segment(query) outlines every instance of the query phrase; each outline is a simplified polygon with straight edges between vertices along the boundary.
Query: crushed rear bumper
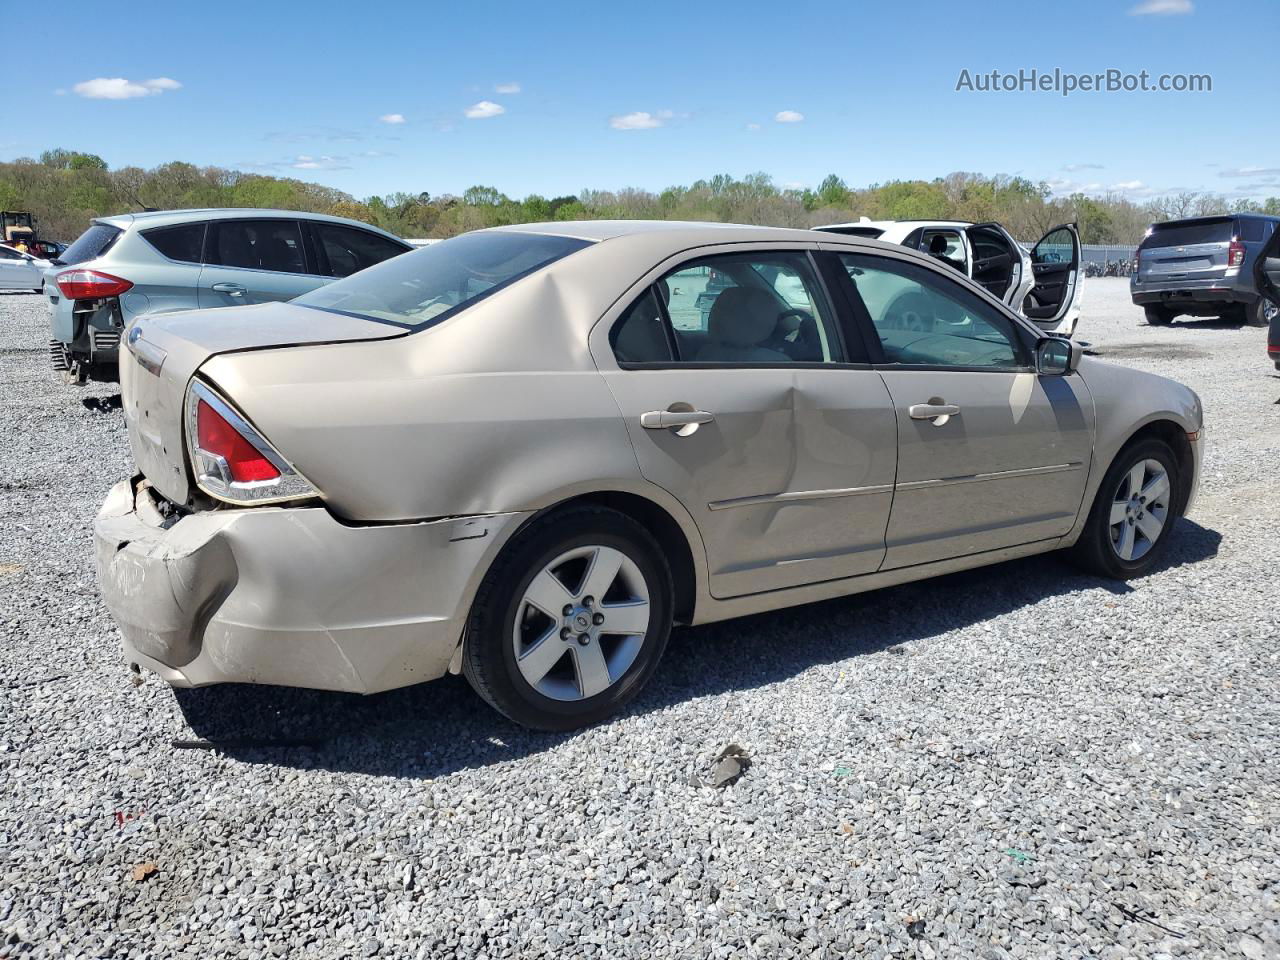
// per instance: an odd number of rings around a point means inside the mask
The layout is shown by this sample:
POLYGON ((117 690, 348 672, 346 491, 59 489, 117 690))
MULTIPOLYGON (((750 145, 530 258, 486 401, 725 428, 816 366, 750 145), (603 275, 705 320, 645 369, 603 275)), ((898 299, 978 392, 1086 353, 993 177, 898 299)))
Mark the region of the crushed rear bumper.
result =
POLYGON ((166 522, 147 483, 138 477, 113 487, 95 521, 96 560, 102 594, 123 635, 126 662, 154 671, 174 686, 199 686, 223 682, 260 683, 370 693, 440 677, 448 670, 474 592, 490 561, 527 514, 505 514, 370 526, 344 525, 322 507, 261 508, 205 511, 166 522))

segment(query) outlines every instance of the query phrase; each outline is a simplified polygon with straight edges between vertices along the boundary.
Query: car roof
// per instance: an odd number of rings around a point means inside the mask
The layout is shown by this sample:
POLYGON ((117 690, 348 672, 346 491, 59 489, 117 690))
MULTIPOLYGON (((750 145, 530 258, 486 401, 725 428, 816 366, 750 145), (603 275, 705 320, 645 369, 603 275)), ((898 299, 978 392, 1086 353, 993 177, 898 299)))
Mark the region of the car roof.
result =
MULTIPOLYGON (((595 220, 534 223, 489 228, 494 231, 541 234, 599 242, 639 235, 668 239, 692 246, 739 242, 815 242, 813 231, 802 228, 786 228, 714 222, 645 220, 595 220)), ((832 235, 832 239, 854 239, 832 235)))
POLYGON ((974 225, 972 221, 967 221, 923 219, 906 219, 902 220, 864 220, 820 225, 812 229, 820 231, 827 231, 839 228, 875 228, 884 229, 901 224, 910 224, 931 225, 953 227, 966 227, 974 225))
POLYGON ((175 225, 196 221, 254 218, 279 218, 302 219, 334 223, 365 229, 404 242, 387 231, 367 223, 347 218, 304 211, 246 207, 242 208, 197 208, 125 213, 94 218, 94 223, 106 223, 125 230, 131 223, 143 227, 154 227, 175 225))

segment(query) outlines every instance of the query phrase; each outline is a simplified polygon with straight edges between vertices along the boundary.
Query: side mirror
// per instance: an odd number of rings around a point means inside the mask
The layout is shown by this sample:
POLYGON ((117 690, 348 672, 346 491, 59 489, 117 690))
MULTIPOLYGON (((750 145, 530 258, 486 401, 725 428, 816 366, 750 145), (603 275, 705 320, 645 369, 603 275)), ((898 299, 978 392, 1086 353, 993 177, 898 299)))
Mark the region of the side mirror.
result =
POLYGON ((1044 376, 1064 376, 1076 371, 1083 349, 1073 341, 1059 337, 1047 337, 1038 341, 1036 349, 1036 369, 1038 374, 1044 376))

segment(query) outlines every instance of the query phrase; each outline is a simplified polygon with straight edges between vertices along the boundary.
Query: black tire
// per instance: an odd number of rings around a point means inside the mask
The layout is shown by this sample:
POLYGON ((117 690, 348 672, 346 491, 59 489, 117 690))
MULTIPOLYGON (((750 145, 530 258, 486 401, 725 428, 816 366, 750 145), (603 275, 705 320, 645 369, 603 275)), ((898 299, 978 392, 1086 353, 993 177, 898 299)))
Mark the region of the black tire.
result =
POLYGON ((487 573, 475 597, 467 623, 463 654, 463 673, 478 694, 501 713, 522 726, 544 730, 568 730, 593 724, 621 710, 644 686, 659 663, 669 637, 673 614, 673 592, 671 575, 659 544, 645 528, 624 514, 603 507, 583 505, 559 511, 533 522, 507 545, 487 573), (635 564, 645 582, 650 604, 649 626, 634 661, 613 683, 597 695, 577 700, 559 700, 544 695, 525 679, 517 665, 513 634, 516 616, 521 614, 525 592, 533 578, 563 553, 591 544, 620 550, 635 564))
POLYGON ((1265 328, 1270 326, 1270 320, 1267 315, 1269 300, 1261 296, 1254 304, 1241 306, 1243 323, 1248 326, 1265 328))
POLYGON ((1173 320, 1173 314, 1165 308, 1157 306, 1145 306, 1144 310, 1146 321, 1149 325, 1156 326, 1167 325, 1173 320))
POLYGON ((43 287, 39 287, 37 288, 33 288, 32 292, 36 294, 41 295, 45 292, 43 287))
POLYGON ((1085 571, 1121 581, 1143 576, 1159 561, 1165 551, 1182 508, 1182 490, 1177 458, 1167 444, 1153 437, 1139 440, 1128 445, 1117 455, 1098 489, 1080 538, 1070 551, 1070 558, 1085 571), (1148 459, 1160 462, 1169 478, 1170 498, 1168 513, 1162 530, 1148 550, 1139 559, 1128 561, 1122 559, 1113 546, 1110 519, 1110 512, 1114 496, 1126 474, 1136 465, 1148 459))

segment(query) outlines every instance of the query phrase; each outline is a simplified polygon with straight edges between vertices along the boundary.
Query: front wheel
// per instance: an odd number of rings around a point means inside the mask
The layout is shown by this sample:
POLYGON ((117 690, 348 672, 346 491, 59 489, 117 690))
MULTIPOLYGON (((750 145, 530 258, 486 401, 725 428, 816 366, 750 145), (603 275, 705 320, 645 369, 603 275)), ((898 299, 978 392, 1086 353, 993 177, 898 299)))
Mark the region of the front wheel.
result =
POLYGON ((658 664, 669 637, 673 610, 671 577, 659 545, 643 526, 618 511, 585 505, 553 514, 534 522, 508 545, 485 577, 468 616, 462 671, 478 694, 503 714, 524 726, 547 730, 566 730, 592 724, 622 709, 641 689, 658 664))
POLYGON ((1165 549, 1177 516, 1179 483, 1177 461, 1169 446, 1153 438, 1140 441, 1123 450, 1110 467, 1097 493, 1083 531, 1072 551, 1072 557, 1082 568, 1099 575, 1123 581, 1143 575, 1153 567, 1165 549))

